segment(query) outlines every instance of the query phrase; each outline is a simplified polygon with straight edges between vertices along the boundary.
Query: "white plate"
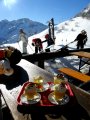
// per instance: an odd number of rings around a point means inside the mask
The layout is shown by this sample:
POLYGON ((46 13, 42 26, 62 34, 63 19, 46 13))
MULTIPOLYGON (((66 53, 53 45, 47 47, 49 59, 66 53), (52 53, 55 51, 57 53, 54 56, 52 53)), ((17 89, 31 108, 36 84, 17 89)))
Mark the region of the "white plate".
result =
POLYGON ((51 83, 49 87, 52 91, 55 90, 55 86, 54 83, 51 83))
POLYGON ((41 100, 41 96, 38 92, 34 97, 34 99, 27 100, 27 98, 23 93, 21 96, 21 102, 27 104, 34 104, 40 101, 41 100))
POLYGON ((48 98, 51 103, 58 105, 63 105, 69 102, 69 97, 66 93, 65 95, 62 99, 56 100, 54 94, 54 92, 53 92, 49 94, 48 98))
POLYGON ((47 83, 43 83, 43 85, 42 89, 37 88, 37 92, 43 92, 49 89, 49 84, 47 83))

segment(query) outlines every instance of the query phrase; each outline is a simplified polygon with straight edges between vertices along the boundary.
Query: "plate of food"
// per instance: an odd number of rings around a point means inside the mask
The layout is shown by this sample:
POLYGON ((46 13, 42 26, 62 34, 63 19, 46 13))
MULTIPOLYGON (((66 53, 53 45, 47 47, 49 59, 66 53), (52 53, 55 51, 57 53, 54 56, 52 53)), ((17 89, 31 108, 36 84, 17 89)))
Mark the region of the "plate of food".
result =
POLYGON ((55 96, 54 92, 53 92, 49 94, 48 98, 51 103, 58 105, 63 105, 68 103, 69 101, 69 97, 66 93, 62 99, 56 99, 55 96))

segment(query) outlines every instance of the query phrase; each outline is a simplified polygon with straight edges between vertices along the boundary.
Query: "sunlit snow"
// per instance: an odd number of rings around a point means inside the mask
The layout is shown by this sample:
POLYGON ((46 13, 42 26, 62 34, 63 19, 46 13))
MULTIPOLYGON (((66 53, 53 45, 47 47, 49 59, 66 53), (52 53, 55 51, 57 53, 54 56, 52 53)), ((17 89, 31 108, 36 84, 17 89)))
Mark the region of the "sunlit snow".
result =
MULTIPOLYGON (((77 36, 83 29, 87 31, 88 40, 85 46, 85 48, 89 48, 90 46, 90 20, 80 17, 76 17, 76 18, 71 19, 59 24, 55 26, 55 35, 56 39, 55 40, 55 44, 54 49, 58 50, 59 49, 63 46, 66 45, 71 42, 74 41, 77 36)), ((50 60, 45 61, 45 69, 52 73, 53 74, 57 74, 58 70, 57 69, 61 67, 68 67, 78 70, 79 64, 79 58, 76 56, 72 56, 68 57, 58 58, 54 59, 54 62, 53 62, 50 60)), ((31 45, 33 37, 34 38, 41 38, 42 41, 46 39, 45 38, 44 35, 48 33, 48 29, 46 29, 46 30, 38 34, 32 36, 28 38, 28 44, 27 49, 29 54, 35 53, 34 52, 34 47, 31 45)), ((22 53, 22 42, 18 43, 10 44, 6 44, 14 47, 15 47, 21 51, 22 53)), ((69 49, 76 49, 76 42, 75 42, 71 44, 69 44, 69 49)), ((89 69, 87 65, 85 65, 84 73, 88 71, 88 69, 89 69)), ((47 43, 43 43, 43 49, 45 49, 47 47, 47 43)), ((4 46, 6 46, 5 44, 4 46)))

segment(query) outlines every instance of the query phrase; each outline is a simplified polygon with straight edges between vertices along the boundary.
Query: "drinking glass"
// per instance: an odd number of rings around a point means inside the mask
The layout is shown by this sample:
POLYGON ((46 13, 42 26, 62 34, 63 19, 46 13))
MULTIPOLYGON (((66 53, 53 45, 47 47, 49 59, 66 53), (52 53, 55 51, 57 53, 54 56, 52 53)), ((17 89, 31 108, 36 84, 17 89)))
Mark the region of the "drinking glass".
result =
POLYGON ((26 86, 25 91, 24 95, 25 94, 27 98, 27 100, 31 100, 34 99, 34 98, 37 93, 35 85, 28 84, 30 85, 26 86))
POLYGON ((64 83, 63 84, 62 80, 58 79, 60 78, 54 77, 54 91, 55 99, 58 100, 62 99, 64 97, 66 90, 64 83))
POLYGON ((37 88, 41 90, 43 89, 43 78, 40 76, 36 76, 38 77, 34 77, 34 83, 36 83, 37 88))

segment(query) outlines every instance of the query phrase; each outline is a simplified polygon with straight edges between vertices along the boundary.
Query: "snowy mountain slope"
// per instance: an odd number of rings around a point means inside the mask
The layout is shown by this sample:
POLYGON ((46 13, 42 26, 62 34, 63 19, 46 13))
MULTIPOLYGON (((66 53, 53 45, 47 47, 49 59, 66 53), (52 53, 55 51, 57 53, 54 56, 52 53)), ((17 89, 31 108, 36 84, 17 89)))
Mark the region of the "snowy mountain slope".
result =
POLYGON ((60 23, 57 27, 57 31, 56 29, 55 34, 57 36, 56 39, 56 43, 58 46, 60 40, 60 44, 62 40, 62 44, 65 44, 63 45, 67 44, 75 39, 77 35, 82 31, 80 30, 84 30, 83 29, 87 31, 88 39, 88 44, 90 41, 90 37, 89 33, 90 29, 90 20, 84 19, 81 17, 76 17, 78 18, 74 18, 68 21, 66 21, 62 24, 64 25, 60 25, 60 23), (59 31, 61 32, 58 32, 59 31))
MULTIPOLYGON (((87 43, 85 47, 90 47, 90 33, 89 35, 90 27, 90 18, 89 20, 90 16, 90 4, 88 4, 86 8, 85 8, 73 18, 69 20, 63 22, 55 26, 55 38, 56 36, 55 45, 61 47, 62 47, 62 46, 67 44, 74 40, 76 37, 83 29, 86 30, 88 38, 88 39, 87 43)), ((43 40, 42 41, 46 38, 43 37, 46 36, 44 35, 48 33, 48 29, 44 31, 39 34, 37 34, 33 36, 29 37, 29 42, 31 43, 32 38, 39 37, 43 40)), ((76 47, 76 43, 72 43, 74 44, 70 45, 70 47, 74 48, 76 47)), ((45 44, 44 47, 46 47, 46 44, 44 43, 45 44)))
MULTIPOLYGON (((74 41, 77 36, 83 29, 87 31, 88 40, 86 45, 85 48, 90 47, 90 33, 89 35, 90 27, 90 20, 89 20, 85 18, 79 17, 75 17, 77 18, 73 18, 57 25, 55 27, 55 38, 56 36, 55 43, 55 48, 58 49, 67 44, 71 42, 72 41, 74 41)), ((30 37, 28 37, 28 46, 27 50, 28 48, 28 53, 30 54, 34 53, 34 47, 31 45, 33 37, 34 38, 41 38, 42 41, 45 40, 45 34, 49 33, 48 32, 48 29, 47 29, 42 32, 38 34, 36 34, 30 37)), ((73 42, 75 43, 69 45, 70 49, 75 49, 76 47, 76 42, 73 42)), ((21 51, 21 43, 17 44, 18 43, 15 43, 18 49, 21 51)), ((47 43, 43 43, 43 48, 45 49, 47 47, 47 43)), ((15 45, 13 44, 9 44, 13 46, 15 45)))
MULTIPOLYGON (((55 26, 55 38, 56 36, 55 42, 55 46, 57 46, 62 47, 62 46, 67 44, 71 42, 72 41, 74 41, 77 36, 83 29, 87 31, 88 40, 86 46, 84 47, 90 47, 90 33, 89 35, 90 27, 90 20, 80 17, 76 17, 76 18, 71 19, 59 24, 55 26)), ((37 34, 28 38, 29 42, 30 45, 31 43, 33 38, 38 37, 42 39, 42 41, 46 38, 44 37, 46 33, 47 34, 48 33, 48 29, 44 31, 39 34, 37 34)), ((71 44, 73 45, 69 45, 70 47, 75 48, 76 48, 76 43, 71 44)), ((43 43, 44 49, 47 45, 44 43, 44 45, 43 43)), ((32 48, 33 50, 33 47, 32 48)))
POLYGON ((83 8, 85 9, 83 10, 74 17, 78 17, 83 16, 81 17, 86 18, 90 20, 90 4, 88 4, 87 7, 83 8))
POLYGON ((24 29, 24 30, 26 33, 28 37, 34 34, 39 33, 47 28, 47 26, 41 23, 30 20, 26 18, 24 18, 20 19, 11 21, 5 20, 0 21, 0 44, 9 43, 15 43, 17 41, 18 37, 19 30, 20 28, 24 29))

